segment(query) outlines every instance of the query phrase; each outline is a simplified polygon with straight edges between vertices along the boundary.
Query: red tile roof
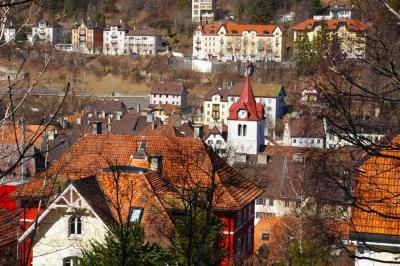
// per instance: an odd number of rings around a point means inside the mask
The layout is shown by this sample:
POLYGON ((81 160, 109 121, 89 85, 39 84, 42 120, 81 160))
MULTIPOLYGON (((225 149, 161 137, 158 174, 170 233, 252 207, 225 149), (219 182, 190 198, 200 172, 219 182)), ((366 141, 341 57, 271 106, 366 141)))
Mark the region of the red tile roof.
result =
POLYGON ((354 192, 357 199, 356 204, 359 206, 352 209, 352 222, 354 225, 354 231, 357 233, 381 234, 400 236, 400 199, 398 195, 400 194, 400 172, 398 159, 400 155, 399 147, 400 141, 400 135, 397 135, 390 143, 391 148, 380 151, 385 156, 374 156, 369 158, 359 167, 366 172, 360 174, 357 179, 357 183, 354 192))
POLYGON ((223 27, 226 29, 227 35, 242 35, 245 31, 249 32, 254 31, 260 36, 271 36, 276 28, 279 26, 275 25, 266 25, 244 24, 240 24, 229 23, 225 24, 221 24, 223 25, 215 24, 208 24, 203 26, 202 29, 203 34, 208 35, 216 35, 220 28, 223 27))
POLYGON ((325 23, 328 30, 335 30, 337 29, 339 25, 344 24, 347 26, 348 30, 353 31, 364 31, 368 30, 368 27, 359 20, 355 19, 338 19, 322 20, 308 19, 294 26, 293 29, 296 31, 312 30, 314 29, 316 25, 321 25, 319 24, 325 23))
MULTIPOLYGON (((211 159, 203 142, 197 139, 166 136, 139 136, 117 135, 88 135, 83 137, 78 141, 52 165, 48 172, 49 178, 45 181, 44 175, 40 176, 21 186, 17 190, 14 196, 37 196, 49 197, 61 180, 77 179, 95 174, 111 164, 130 165, 131 161, 131 155, 136 152, 140 143, 146 141, 146 154, 162 154, 162 168, 163 176, 168 178, 169 182, 173 182, 177 186, 186 186, 199 185, 208 186, 210 182, 211 159)), ((251 202, 261 194, 262 190, 245 178, 241 176, 225 163, 221 163, 215 179, 218 185, 215 204, 215 208, 239 209, 251 202)))
POLYGON ((186 88, 182 82, 160 82, 152 87, 150 91, 150 94, 154 94, 173 95, 179 95, 183 94, 186 90, 186 88))

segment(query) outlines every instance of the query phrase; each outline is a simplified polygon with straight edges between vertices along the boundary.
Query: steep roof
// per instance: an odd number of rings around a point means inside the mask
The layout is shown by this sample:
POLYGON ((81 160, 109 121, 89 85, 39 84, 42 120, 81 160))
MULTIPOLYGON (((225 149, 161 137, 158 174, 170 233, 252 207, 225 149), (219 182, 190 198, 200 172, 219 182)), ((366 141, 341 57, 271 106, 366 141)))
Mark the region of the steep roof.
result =
POLYGON ((186 89, 183 83, 181 82, 161 82, 159 83, 158 83, 152 87, 149 93, 152 94, 158 94, 177 95, 181 95, 186 89))
MULTIPOLYGON (((46 184, 44 185, 44 175, 32 179, 27 183, 19 187, 14 195, 18 197, 47 197, 51 195, 61 180, 74 180, 96 174, 102 169, 109 166, 110 162, 120 165, 132 165, 131 155, 135 153, 141 143, 146 142, 146 154, 162 154, 162 168, 163 176, 178 186, 191 186, 195 184, 208 186, 210 182, 211 158, 204 143, 198 139, 156 135, 148 136, 106 135, 86 135, 79 140, 50 167, 46 184)), ((220 163, 216 180, 218 186, 215 207, 227 209, 239 209, 257 198, 263 191, 253 183, 241 176, 225 163, 220 163)))
POLYGON ((202 29, 203 34, 208 35, 218 34, 217 33, 222 26, 226 29, 227 35, 235 36, 236 35, 241 35, 246 31, 248 32, 255 31, 257 35, 262 36, 270 36, 272 35, 274 31, 278 26, 273 24, 269 25, 244 24, 242 24, 226 23, 221 25, 217 24, 208 24, 203 26, 202 29))
POLYGON ((382 156, 370 156, 359 168, 363 170, 357 178, 354 192, 357 199, 356 206, 352 211, 352 222, 354 227, 354 231, 358 234, 366 233, 367 234, 376 234, 383 235, 400 236, 400 207, 399 209, 400 199, 398 196, 400 193, 400 172, 398 159, 400 155, 399 144, 400 146, 400 135, 398 135, 388 142, 388 148, 381 150, 382 156))
POLYGON ((290 137, 311 138, 324 138, 325 136, 325 132, 323 123, 321 119, 311 117, 307 115, 303 115, 303 116, 295 118, 291 118, 288 123, 290 137))
POLYGON ((0 209, 0 247, 9 244, 13 242, 17 243, 17 229, 19 225, 19 216, 16 214, 5 209, 1 208, 0 209))
POLYGON ((249 75, 247 75, 238 101, 232 104, 229 110, 229 115, 228 120, 239 120, 238 111, 243 109, 247 111, 248 115, 244 120, 256 121, 264 119, 264 109, 261 103, 256 103, 251 84, 249 75))
POLYGON ((359 20, 355 19, 336 19, 322 20, 308 19, 294 26, 293 29, 296 31, 312 30, 318 25, 322 25, 320 24, 325 23, 327 31, 328 30, 335 30, 341 25, 345 24, 350 31, 364 31, 368 30, 368 27, 359 20))

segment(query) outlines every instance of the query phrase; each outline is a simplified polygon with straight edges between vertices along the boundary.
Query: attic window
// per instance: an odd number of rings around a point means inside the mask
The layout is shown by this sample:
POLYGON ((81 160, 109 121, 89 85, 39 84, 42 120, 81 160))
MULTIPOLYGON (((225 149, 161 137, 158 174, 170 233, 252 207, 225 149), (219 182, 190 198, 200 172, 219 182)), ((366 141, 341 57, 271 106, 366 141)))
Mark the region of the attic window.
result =
POLYGON ((270 34, 269 31, 266 30, 262 32, 266 35, 269 35, 270 34))
POLYGON ((137 207, 132 207, 130 210, 129 221, 132 222, 138 222, 140 223, 143 213, 143 208, 137 207))
POLYGON ((262 233, 262 240, 266 241, 269 240, 269 234, 267 233, 262 233))
POLYGON ((147 142, 143 141, 141 142, 140 142, 138 150, 141 151, 145 151, 145 150, 147 147, 147 142))
POLYGON ((232 34, 238 34, 238 31, 234 30, 232 30, 232 34))

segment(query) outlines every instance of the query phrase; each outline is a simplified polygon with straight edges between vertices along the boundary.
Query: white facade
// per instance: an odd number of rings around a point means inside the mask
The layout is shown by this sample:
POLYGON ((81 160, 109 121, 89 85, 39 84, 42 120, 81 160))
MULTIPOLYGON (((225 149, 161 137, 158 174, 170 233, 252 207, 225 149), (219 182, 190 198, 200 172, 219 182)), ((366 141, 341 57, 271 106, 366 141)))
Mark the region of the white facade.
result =
MULTIPOLYGON (((232 61, 254 62, 259 61, 267 62, 268 61, 281 62, 283 56, 282 52, 283 44, 283 35, 281 29, 275 26, 273 32, 269 32, 264 34, 260 34, 255 30, 251 29, 252 25, 248 25, 249 29, 245 30, 240 33, 239 27, 244 25, 237 25, 238 29, 236 31, 234 25, 226 24, 228 25, 215 26, 215 32, 211 33, 200 27, 194 32, 193 41, 193 52, 192 54, 194 58, 212 60, 219 60, 223 62, 232 61), (238 34, 233 35, 228 32, 228 27, 230 31, 238 32, 238 34)), ((209 25, 205 25, 204 28, 210 27, 209 25)), ((268 25, 260 25, 264 27, 268 25)))
POLYGON ((214 15, 215 5, 215 0, 192 0, 192 22, 199 23, 205 20, 207 21, 212 20, 214 19, 215 13, 214 15))
MULTIPOLYGON (((340 138, 336 135, 330 134, 332 133, 327 132, 326 143, 326 147, 329 148, 337 148, 350 145, 354 145, 342 138, 340 138)), ((379 141, 386 136, 386 134, 378 133, 372 133, 368 134, 364 133, 359 133, 357 138, 359 139, 364 138, 368 139, 369 141, 364 144, 368 145, 368 142, 377 142, 379 141)), ((355 139, 355 137, 351 134, 347 136, 348 133, 346 133, 346 137, 350 139, 355 139)))
POLYGON ((254 155, 258 154, 260 147, 265 144, 265 138, 264 134, 265 130, 265 119, 257 121, 235 120, 228 120, 228 145, 238 154, 249 154, 254 155))
MULTIPOLYGON (((378 252, 370 250, 364 246, 361 254, 359 248, 356 249, 356 254, 354 255, 361 257, 365 257, 365 259, 355 259, 355 266, 393 266, 398 265, 398 253, 400 249, 400 244, 382 243, 370 242, 366 242, 370 246, 376 246, 377 249, 381 249, 382 247, 386 247, 395 250, 395 253, 385 252, 378 252), (384 261, 387 261, 387 263, 369 260, 372 259, 384 261)), ((362 243, 356 243, 361 245, 366 246, 362 243)))
POLYGON ((186 100, 183 100, 184 95, 166 94, 161 94, 151 93, 150 96, 150 104, 156 105, 157 104, 169 104, 179 106, 185 106, 186 104, 186 100))
POLYGON ((37 26, 36 26, 32 28, 32 32, 28 35, 28 41, 32 43, 36 41, 41 41, 55 44, 56 43, 58 42, 61 36, 62 32, 60 27, 54 25, 50 25, 47 21, 40 21, 37 26))
POLYGON ((156 55, 157 53, 161 48, 161 36, 155 35, 132 35, 129 33, 130 34, 125 36, 125 42, 126 46, 124 50, 124 54, 135 54, 133 53, 140 55, 156 55))
MULTIPOLYGON (((82 248, 88 248, 91 241, 101 241, 104 237, 106 233, 106 226, 103 222, 92 209, 86 201, 71 184, 43 214, 39 217, 37 231, 34 236, 34 244, 32 248, 33 257, 32 262, 32 266, 62 265, 66 265, 65 260, 72 257, 77 258, 82 258, 82 248), (81 219, 81 229, 80 234, 71 234, 70 227, 71 218, 78 217, 81 219)), ((34 224, 24 233, 23 237, 33 231, 34 224)))
POLYGON ((4 28, 4 31, 3 36, 4 40, 6 43, 14 41, 16 33, 16 29, 12 27, 8 27, 4 28))
POLYGON ((206 143, 210 146, 214 148, 214 150, 221 151, 222 153, 222 151, 227 149, 227 143, 226 141, 221 134, 210 134, 205 140, 206 143))
POLYGON ((300 211, 300 201, 296 201, 289 199, 285 200, 281 199, 271 198, 260 196, 255 202, 255 226, 259 222, 260 218, 268 216, 283 216, 292 215, 300 211))
POLYGON ((212 125, 220 123, 227 124, 227 118, 229 114, 229 109, 232 103, 230 105, 227 100, 228 99, 223 100, 221 99, 221 95, 217 93, 211 97, 211 101, 205 101, 203 102, 204 118, 204 124, 207 125, 212 125))
POLYGON ((118 27, 119 26, 114 25, 109 27, 109 29, 103 31, 103 53, 107 55, 123 55, 125 51, 125 44, 126 38, 125 38, 127 31, 118 27))

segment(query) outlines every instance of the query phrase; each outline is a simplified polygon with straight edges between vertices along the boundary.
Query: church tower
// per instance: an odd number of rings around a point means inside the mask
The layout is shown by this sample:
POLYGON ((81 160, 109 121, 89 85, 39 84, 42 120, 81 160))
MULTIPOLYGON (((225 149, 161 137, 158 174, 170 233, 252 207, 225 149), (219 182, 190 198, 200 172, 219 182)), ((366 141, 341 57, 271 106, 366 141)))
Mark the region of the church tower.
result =
POLYGON ((249 72, 250 70, 247 64, 247 73, 240 97, 237 102, 232 104, 229 110, 229 115, 227 120, 228 128, 228 142, 237 154, 248 154, 253 155, 257 154, 260 148, 265 142, 264 136, 265 130, 265 124, 264 109, 261 103, 256 103, 251 85, 249 72))

